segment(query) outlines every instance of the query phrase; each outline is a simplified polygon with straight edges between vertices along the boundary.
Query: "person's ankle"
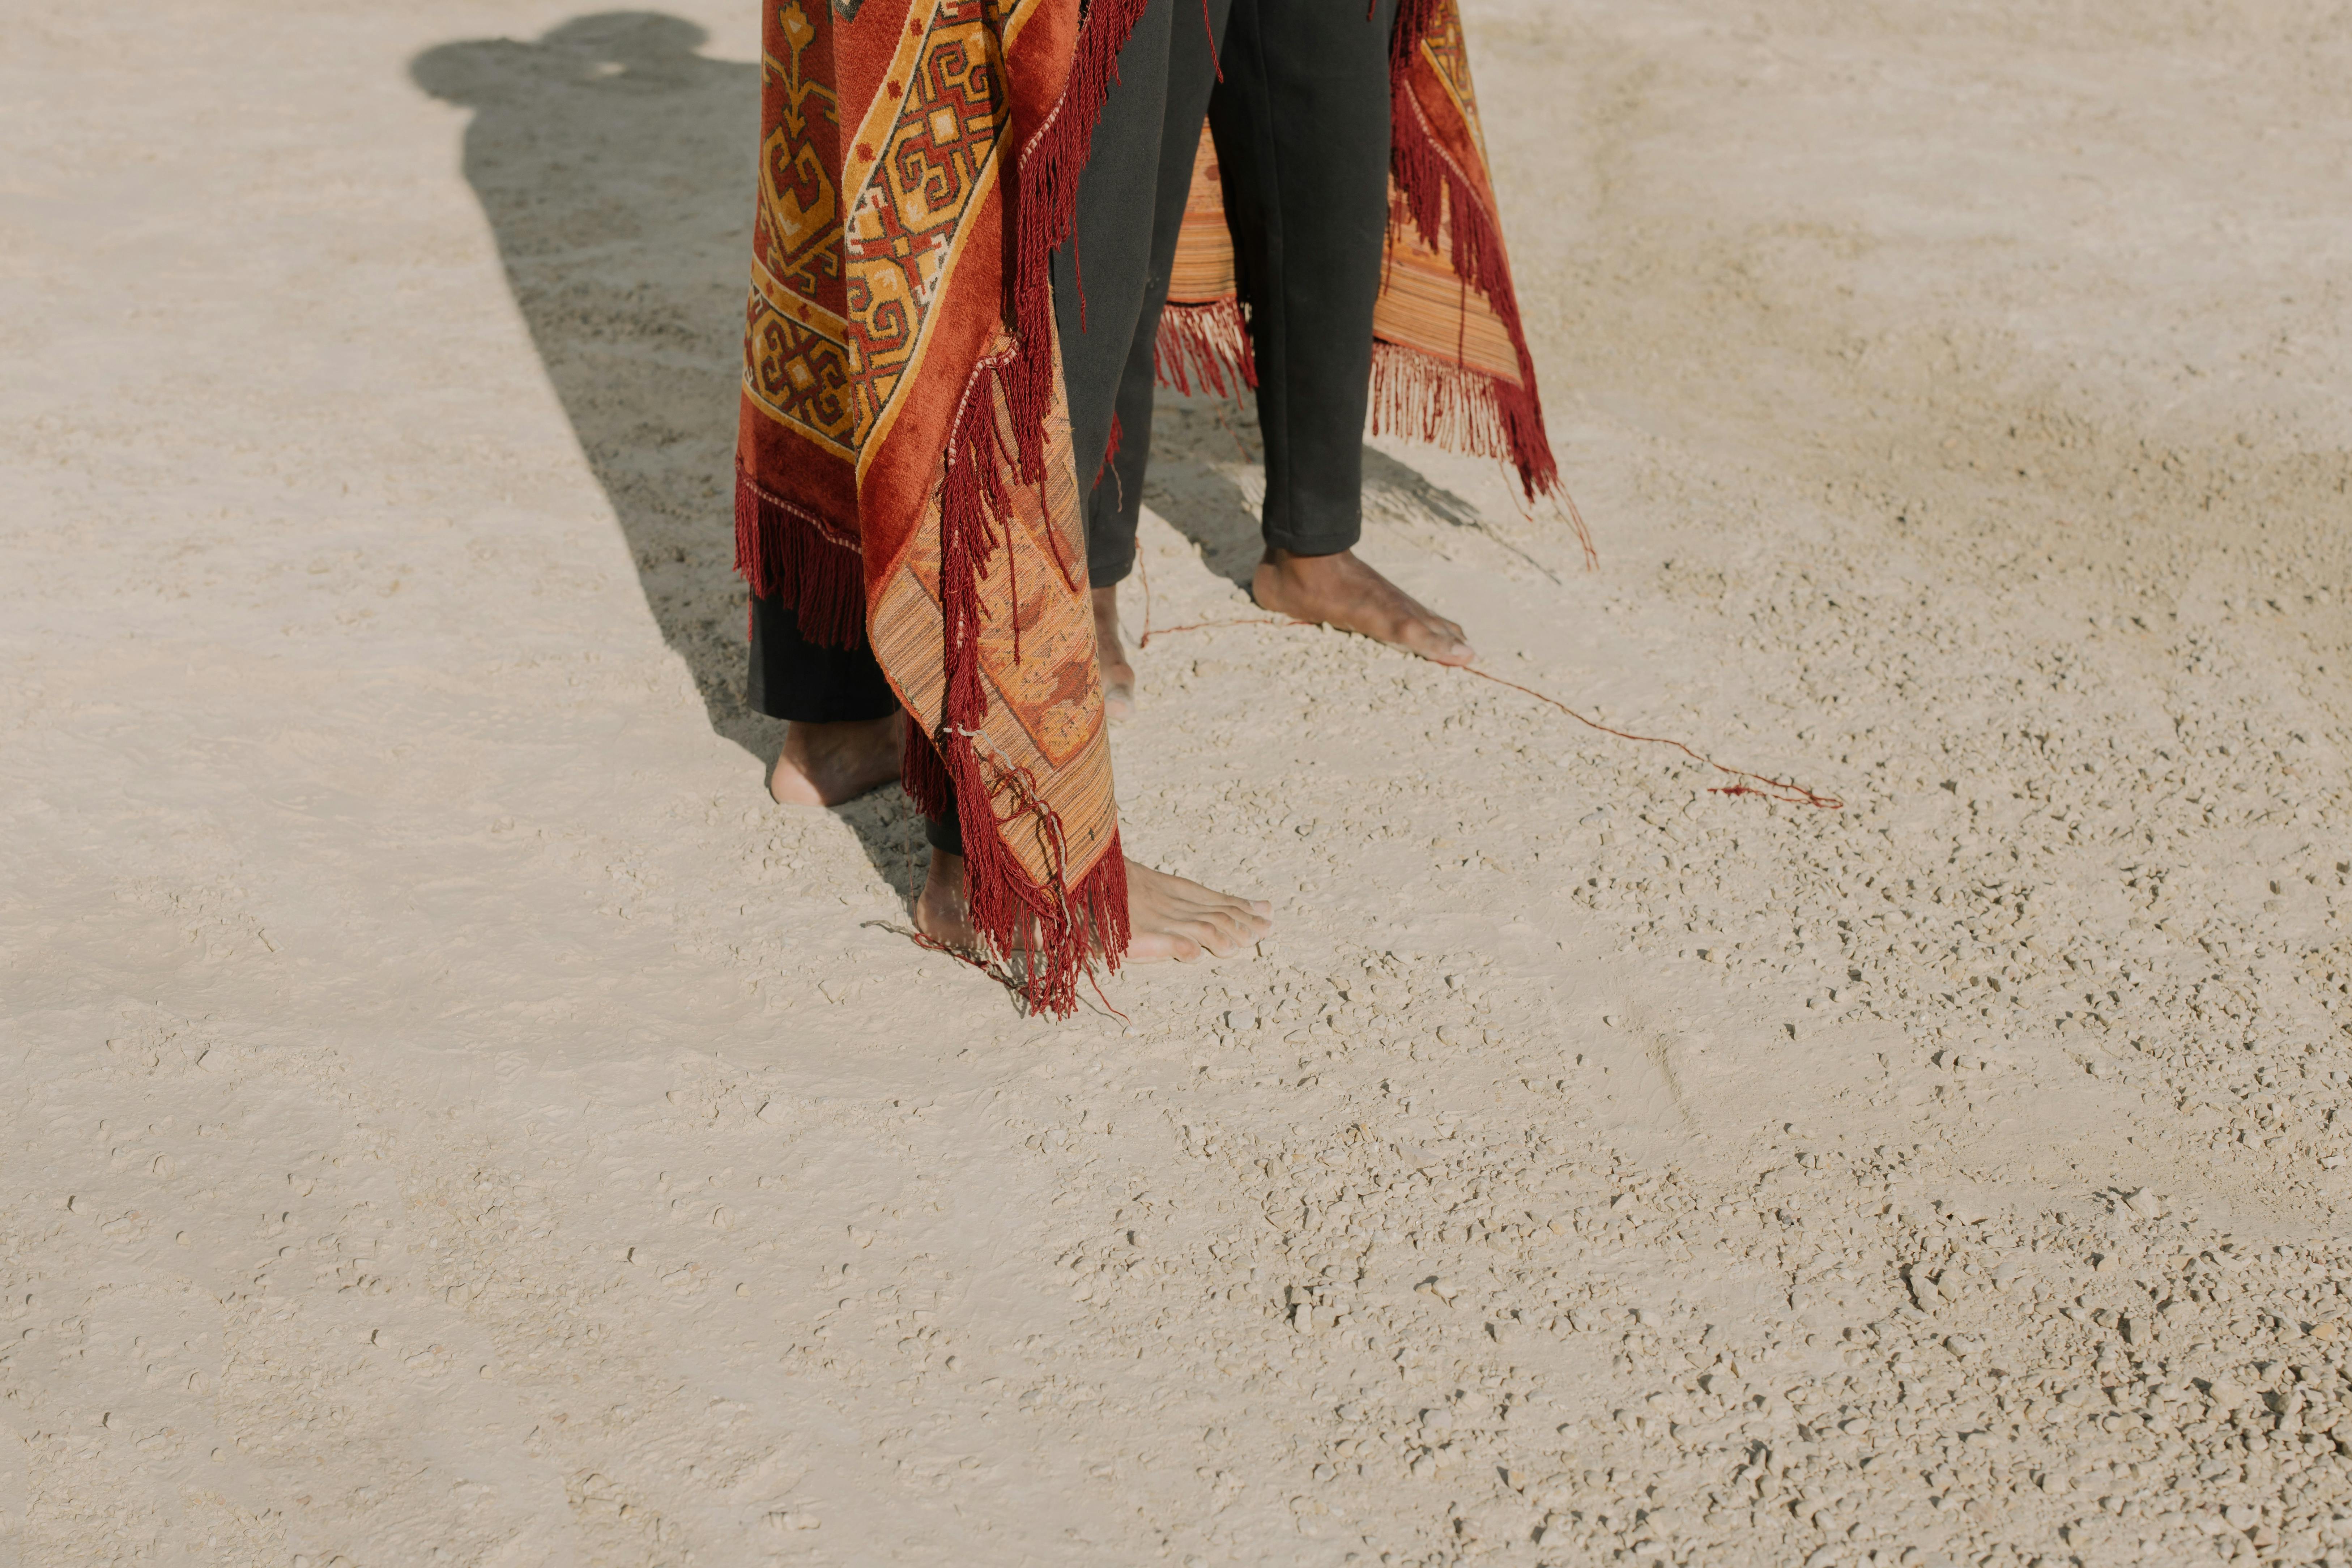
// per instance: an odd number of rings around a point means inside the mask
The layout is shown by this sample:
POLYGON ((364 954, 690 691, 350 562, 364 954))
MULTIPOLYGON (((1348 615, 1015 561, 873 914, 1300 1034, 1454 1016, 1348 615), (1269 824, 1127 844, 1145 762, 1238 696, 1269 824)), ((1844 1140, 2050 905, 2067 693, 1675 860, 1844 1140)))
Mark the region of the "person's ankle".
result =
POLYGON ((960 853, 934 847, 922 888, 917 895, 913 913, 917 930, 934 941, 955 949, 970 948, 978 939, 971 925, 965 883, 965 859, 960 853))
POLYGON ((894 726, 898 716, 894 714, 873 720, 830 721, 793 721, 788 723, 784 745, 786 752, 798 755, 818 754, 877 738, 894 726))
POLYGON ((833 722, 791 721, 770 777, 770 793, 780 804, 826 806, 841 804, 887 782, 898 773, 898 714, 876 720, 833 722))
POLYGON ((1352 557, 1352 545, 1302 551, 1282 546, 1268 546, 1263 558, 1263 563, 1286 574, 1309 573, 1344 563, 1352 557))

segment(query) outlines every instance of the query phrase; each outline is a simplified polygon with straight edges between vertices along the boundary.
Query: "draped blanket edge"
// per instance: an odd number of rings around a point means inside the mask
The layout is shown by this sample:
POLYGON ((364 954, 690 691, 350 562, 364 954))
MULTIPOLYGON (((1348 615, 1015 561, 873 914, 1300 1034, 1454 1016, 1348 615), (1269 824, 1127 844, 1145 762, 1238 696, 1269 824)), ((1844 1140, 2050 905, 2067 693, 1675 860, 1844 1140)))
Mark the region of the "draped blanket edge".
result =
MULTIPOLYGON (((1013 966, 1032 1009, 1067 1015, 1095 956, 1115 972, 1129 942, 1127 896, 1085 571, 1081 490, 1072 468, 1046 259, 1068 235, 1087 149, 1139 1, 969 0, 768 0, 763 18, 761 143, 737 458, 737 569, 758 595, 783 597, 811 641, 847 647, 863 633, 910 716, 902 782, 927 815, 959 814, 972 921, 985 947, 1013 966)), ((1559 493, 1485 163, 1454 0, 1404 0, 1392 45, 1391 222, 1371 388, 1374 427, 1509 461, 1529 498, 1559 493)), ((1163 382, 1230 390, 1255 380, 1206 139, 1158 346, 1163 382)))

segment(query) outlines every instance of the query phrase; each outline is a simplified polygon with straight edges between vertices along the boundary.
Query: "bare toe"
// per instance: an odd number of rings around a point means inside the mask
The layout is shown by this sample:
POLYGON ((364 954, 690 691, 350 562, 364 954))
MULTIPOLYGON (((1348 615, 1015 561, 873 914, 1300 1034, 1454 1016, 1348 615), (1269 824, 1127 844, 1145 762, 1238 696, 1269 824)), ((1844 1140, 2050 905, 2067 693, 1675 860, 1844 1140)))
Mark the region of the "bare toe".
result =
POLYGON ((1169 962, 1193 962, 1202 955, 1201 945, 1172 931, 1138 931, 1132 938, 1125 956, 1127 962, 1142 963, 1169 962))
POLYGON ((1413 628, 1402 640, 1407 647, 1433 662, 1450 666, 1466 665, 1475 661, 1476 653, 1456 631, 1449 632, 1425 623, 1415 623, 1413 628))
POLYGON ((1204 955, 1229 956, 1262 937, 1271 925, 1260 910, 1270 912, 1270 907, 1231 898, 1185 879, 1155 870, 1130 859, 1128 863, 1131 936, 1129 952, 1143 963, 1167 957, 1187 962, 1204 955))
POLYGON ((1251 943, 1251 940, 1246 932, 1228 922, 1220 921, 1212 925, 1210 936, 1205 943, 1211 952, 1221 957, 1230 956, 1251 943))
POLYGON ((1324 556, 1304 557, 1271 549, 1253 576, 1253 594, 1258 603, 1279 613, 1370 637, 1442 664, 1466 665, 1477 657, 1458 625, 1432 612, 1349 551, 1324 556))
POLYGON ((1200 921, 1203 932, 1202 942, 1220 956, 1228 956, 1260 939, 1271 929, 1271 923, 1243 901, 1236 900, 1223 901, 1202 911, 1200 921))

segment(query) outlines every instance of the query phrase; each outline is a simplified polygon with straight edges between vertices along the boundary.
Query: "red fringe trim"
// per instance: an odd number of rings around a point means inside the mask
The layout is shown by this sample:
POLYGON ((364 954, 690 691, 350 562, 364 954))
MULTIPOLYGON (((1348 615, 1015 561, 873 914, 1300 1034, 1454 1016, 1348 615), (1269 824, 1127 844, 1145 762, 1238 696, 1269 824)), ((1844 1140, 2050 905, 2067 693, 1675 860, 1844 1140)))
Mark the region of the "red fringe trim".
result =
POLYGON ((1036 818, 1049 846, 1058 843, 1058 822, 1034 795, 1034 784, 1016 769, 992 767, 968 736, 947 736, 952 764, 930 740, 910 731, 902 759, 902 783, 924 816, 936 818, 956 809, 965 846, 967 893, 975 929, 1006 970, 1017 953, 1020 989, 1030 1009, 1066 1016, 1076 1008, 1077 982, 1089 971, 1088 953, 1099 945, 1109 971, 1115 973, 1131 936, 1125 858, 1117 835, 1092 872, 1059 900, 1037 887, 1004 843, 1003 833, 1025 817, 1036 818), (1010 810, 999 816, 997 797, 1010 796, 1010 810))
POLYGON ((1059 100, 1016 154, 1013 216, 1016 230, 1011 272, 1016 359, 1003 379, 1012 417, 1021 479, 1033 484, 1044 480, 1043 426, 1055 389, 1049 257, 1068 237, 1074 225, 1078 185, 1102 107, 1117 74, 1117 57, 1146 7, 1146 0, 1091 0, 1076 40, 1070 69, 1059 100))
POLYGON ((1091 0, 1060 98, 1020 147, 1014 160, 1011 284, 1014 344, 976 364, 950 434, 940 495, 944 691, 940 721, 927 762, 911 749, 901 771, 915 799, 944 806, 940 782, 950 782, 965 844, 967 904, 982 944, 1008 961, 1021 955, 1024 999, 1034 1009, 1066 1016, 1076 1008, 1077 982, 1097 952, 1115 973, 1129 937, 1125 864, 1117 836, 1077 886, 1069 882, 1061 823, 1026 772, 983 748, 987 699, 980 673, 978 585, 997 547, 997 528, 1011 513, 1005 479, 1041 485, 1045 479, 1044 428, 1056 390, 1049 258, 1073 229, 1078 183, 1120 50, 1145 7, 1145 0, 1091 0), (1007 836, 1019 824, 1038 834, 1049 868, 1049 887, 1040 887, 1011 848, 1007 836), (998 420, 997 392, 1010 418, 1010 451, 998 420))
POLYGON ((1203 304, 1169 305, 1163 309, 1155 338, 1154 366, 1156 383, 1189 396, 1197 389, 1238 401, 1244 387, 1255 389, 1258 380, 1248 328, 1238 298, 1230 295, 1203 304))
POLYGON ((908 728, 902 751, 902 787, 919 811, 927 818, 941 819, 956 809, 957 805, 953 785, 945 766, 931 741, 911 726, 908 728))
POLYGON ((1402 0, 1391 44, 1392 141, 1391 173, 1402 199, 1402 220, 1411 222, 1427 248, 1448 247, 1454 273, 1485 297, 1511 336, 1520 364, 1520 387, 1496 386, 1495 407, 1507 447, 1492 454, 1513 463, 1529 500, 1561 493, 1558 465, 1545 435, 1533 366, 1496 216, 1476 200, 1467 176, 1437 141, 1410 85, 1414 57, 1436 21, 1440 0, 1402 0))
MULTIPOLYGON (((982 361, 975 368, 952 426, 940 493, 940 584, 944 685, 941 722, 920 751, 910 745, 901 771, 910 794, 932 816, 943 811, 950 785, 964 843, 967 903, 982 946, 1009 963, 1019 955, 1024 999, 1032 1009, 1065 1016, 1076 1009, 1077 984, 1098 951, 1111 973, 1118 969, 1129 939, 1125 864, 1116 832, 1091 870, 1075 886, 1070 879, 1062 823, 1027 771, 997 754, 983 734, 988 700, 980 671, 981 584, 1013 510, 1005 482, 1016 453, 1006 448, 994 395, 1021 353, 1016 348, 982 361), (1049 871, 1045 886, 1032 877, 1009 843, 1015 829, 1034 832, 1049 871)), ((1013 441, 1022 439, 1016 413, 1013 441)))
POLYGON ((806 514, 760 490, 739 466, 735 495, 736 570, 758 598, 782 596, 794 611, 800 634, 814 644, 838 648, 856 647, 865 636, 866 607, 861 555, 855 545, 839 542, 806 514))
POLYGON ((982 750, 982 739, 974 732, 943 728, 940 736, 920 745, 935 758, 943 776, 951 778, 964 849, 966 894, 971 921, 983 948, 1018 971, 1024 1001, 1031 1011, 1066 1016, 1076 1007, 1078 983, 1089 973, 1097 952, 1108 972, 1117 973, 1131 937, 1128 883, 1122 846, 1116 831, 1091 870, 1073 886, 1064 860, 1060 822, 1025 771, 982 750), (1033 879, 1008 843, 1010 833, 1025 828, 1036 833, 1051 865, 1048 887, 1033 879))
MULTIPOLYGON (((1529 390, 1383 340, 1374 340, 1370 423, 1374 435, 1393 434, 1461 453, 1516 462, 1518 452, 1545 442, 1540 406, 1529 390)), ((1597 565, 1597 552, 1581 515, 1556 477, 1548 495, 1563 509, 1577 535, 1588 569, 1597 565)))

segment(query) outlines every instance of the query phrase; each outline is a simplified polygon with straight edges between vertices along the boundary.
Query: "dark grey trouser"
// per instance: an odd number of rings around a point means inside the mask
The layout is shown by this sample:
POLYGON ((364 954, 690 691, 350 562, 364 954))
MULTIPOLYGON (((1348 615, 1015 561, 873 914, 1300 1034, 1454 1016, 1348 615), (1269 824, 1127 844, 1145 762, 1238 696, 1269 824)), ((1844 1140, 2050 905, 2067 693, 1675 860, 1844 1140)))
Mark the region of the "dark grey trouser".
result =
MULTIPOLYGON (((1351 549, 1360 536, 1362 436, 1369 396, 1372 321, 1386 230, 1390 126, 1389 46, 1397 0, 1377 0, 1369 16, 1354 0, 1150 0, 1122 52, 1080 183, 1073 241, 1053 257, 1053 278, 1077 473, 1096 477, 1086 511, 1091 584, 1115 584, 1131 572, 1152 425, 1153 350, 1204 114, 1215 139, 1260 383, 1256 407, 1266 452, 1265 542, 1304 555, 1351 549), (1114 423, 1121 443, 1106 465, 1114 423)), ((815 723, 887 717, 896 702, 867 649, 823 649, 802 640, 788 605, 754 600, 750 700, 769 716, 815 723)), ((929 824, 930 843, 952 851, 961 847, 954 816, 929 824)))
POLYGON ((1369 395, 1372 331, 1386 228, 1390 134, 1389 48, 1396 0, 1380 0, 1370 16, 1344 0, 1153 0, 1120 57, 1120 76, 1097 130, 1078 195, 1075 243, 1055 255, 1054 284, 1079 474, 1098 476, 1087 511, 1090 582, 1097 587, 1120 583, 1131 571, 1151 433, 1153 354, 1204 112, 1215 142, 1260 381, 1256 406, 1265 449, 1265 542, 1298 554, 1324 555, 1352 548, 1360 537, 1363 432, 1369 395), (1108 470, 1101 468, 1115 417, 1121 439, 1108 470), (1222 38, 1221 58, 1213 64, 1207 31, 1213 20, 1222 38))

